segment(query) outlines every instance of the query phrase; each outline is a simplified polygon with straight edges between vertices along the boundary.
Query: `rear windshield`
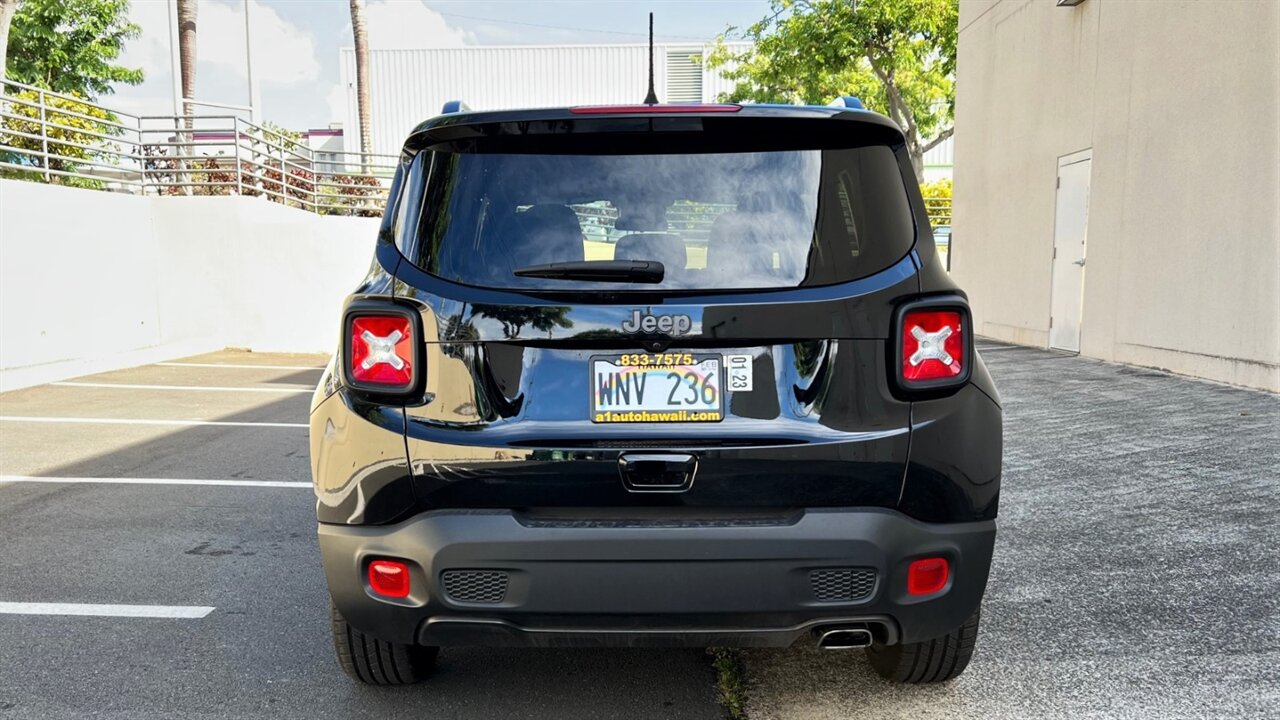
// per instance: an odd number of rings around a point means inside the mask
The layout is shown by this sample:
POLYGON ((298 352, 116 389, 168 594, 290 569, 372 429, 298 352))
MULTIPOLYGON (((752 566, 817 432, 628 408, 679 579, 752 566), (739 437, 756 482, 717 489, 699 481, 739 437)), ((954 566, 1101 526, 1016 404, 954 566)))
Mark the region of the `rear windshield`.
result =
POLYGON ((417 236, 407 244, 412 259, 431 274, 460 283, 494 288, 553 290, 605 289, 612 291, 771 289, 839 283, 871 275, 902 259, 913 243, 914 225, 897 158, 888 146, 871 146, 847 149, 695 154, 572 155, 424 152, 416 159, 410 181, 422 192, 417 236), (666 270, 660 285, 517 276, 516 270, 548 263, 618 259, 660 261, 666 270))

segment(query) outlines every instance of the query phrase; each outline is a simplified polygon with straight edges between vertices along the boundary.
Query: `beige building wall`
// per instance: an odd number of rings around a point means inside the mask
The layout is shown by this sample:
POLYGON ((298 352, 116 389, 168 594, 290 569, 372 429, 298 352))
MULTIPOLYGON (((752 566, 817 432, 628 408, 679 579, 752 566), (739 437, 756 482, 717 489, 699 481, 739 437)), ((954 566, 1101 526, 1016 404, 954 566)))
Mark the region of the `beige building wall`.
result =
POLYGON ((1087 149, 1092 157, 1080 347, 1082 354, 1280 392, 1280 0, 1087 0, 1075 7, 1057 7, 1052 0, 962 0, 960 15, 952 274, 970 295, 978 334, 1038 347, 1048 345, 1058 158, 1087 149))

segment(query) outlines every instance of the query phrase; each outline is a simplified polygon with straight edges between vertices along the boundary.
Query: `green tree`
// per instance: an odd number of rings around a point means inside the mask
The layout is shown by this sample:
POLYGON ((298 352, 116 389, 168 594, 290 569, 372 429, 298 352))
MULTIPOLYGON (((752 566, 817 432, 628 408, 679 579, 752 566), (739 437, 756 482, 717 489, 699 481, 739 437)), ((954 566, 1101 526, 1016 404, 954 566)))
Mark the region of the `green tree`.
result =
MULTIPOLYGON (((6 170, 5 175, 91 187, 102 185, 100 180, 73 176, 78 173, 92 173, 93 164, 114 165, 120 161, 119 147, 108 138, 121 132, 116 116, 90 102, 98 96, 113 93, 113 83, 137 84, 143 80, 143 72, 116 64, 125 42, 137 36, 140 28, 128 21, 128 0, 20 0, 12 14, 6 45, 5 68, 7 78, 70 96, 64 97, 32 91, 10 93, 6 107, 11 116, 0 122, 0 142, 12 149, 0 156, 11 164, 31 166, 32 170, 6 170), (49 157, 38 155, 47 149, 49 157)), ((0 0, 12 11, 15 4, 10 0, 0 0)))
POLYGON ((263 121, 257 131, 251 130, 249 134, 254 137, 283 148, 286 152, 298 154, 302 147, 302 132, 288 129, 269 121, 263 121))
POLYGON ((136 85, 143 81, 143 70, 123 66, 116 63, 126 42, 139 36, 140 27, 128 21, 129 0, 23 0, 13 17, 7 44, 6 72, 9 79, 62 93, 73 94, 92 100, 114 92, 113 83, 136 85))
POLYGON ((952 224, 952 192, 953 188, 952 179, 944 178, 931 183, 921 184, 920 188, 931 223, 934 228, 941 226, 948 226, 952 224))
POLYGON ((732 28, 721 36, 707 63, 736 84, 722 99, 729 101, 824 104, 842 95, 858 95, 869 108, 890 116, 903 130, 917 176, 922 174, 924 153, 953 135, 954 78, 958 13, 957 0, 771 0, 772 14, 740 32, 732 28), (733 52, 726 39, 749 39, 754 45, 744 52, 733 52))
POLYGON ((485 316, 499 321, 502 325, 504 337, 511 339, 518 338, 523 327, 529 325, 541 332, 546 332, 550 338, 554 328, 558 327, 567 329, 573 327, 574 322, 566 316, 571 308, 559 306, 527 306, 475 304, 473 308, 476 316, 485 316))
POLYGON ((54 95, 47 95, 44 100, 45 109, 41 113, 37 91, 24 90, 10 95, 7 109, 10 114, 0 125, 0 144, 7 148, 0 152, 0 160, 12 164, 29 166, 31 170, 6 169, 0 172, 0 177, 33 180, 47 179, 57 183, 81 187, 97 188, 102 186, 101 181, 74 177, 72 173, 80 172, 86 163, 114 164, 120 162, 119 146, 103 138, 113 130, 111 114, 101 107, 54 95), (51 157, 44 159, 37 154, 46 149, 51 157))

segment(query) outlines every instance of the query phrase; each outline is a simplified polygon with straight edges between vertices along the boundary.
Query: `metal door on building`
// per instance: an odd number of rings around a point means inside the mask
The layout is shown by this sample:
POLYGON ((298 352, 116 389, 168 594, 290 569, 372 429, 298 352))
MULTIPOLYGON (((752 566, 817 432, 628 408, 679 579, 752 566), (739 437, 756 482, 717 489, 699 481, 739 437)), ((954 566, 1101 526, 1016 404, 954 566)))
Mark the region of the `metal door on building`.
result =
POLYGON ((1090 184, 1091 149, 1059 158, 1058 164, 1051 297, 1051 313, 1048 344, 1052 348, 1079 353, 1090 184))

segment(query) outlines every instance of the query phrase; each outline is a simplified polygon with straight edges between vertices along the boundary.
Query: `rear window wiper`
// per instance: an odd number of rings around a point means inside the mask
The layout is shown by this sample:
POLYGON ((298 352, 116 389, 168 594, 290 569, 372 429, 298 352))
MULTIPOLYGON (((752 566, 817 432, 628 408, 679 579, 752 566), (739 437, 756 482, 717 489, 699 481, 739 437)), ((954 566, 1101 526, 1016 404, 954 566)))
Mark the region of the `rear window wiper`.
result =
POLYGON ((646 283, 661 283, 666 270, 660 261, 624 260, 591 260, 547 263, 520 268, 514 271, 515 276, 588 281, 646 283))

